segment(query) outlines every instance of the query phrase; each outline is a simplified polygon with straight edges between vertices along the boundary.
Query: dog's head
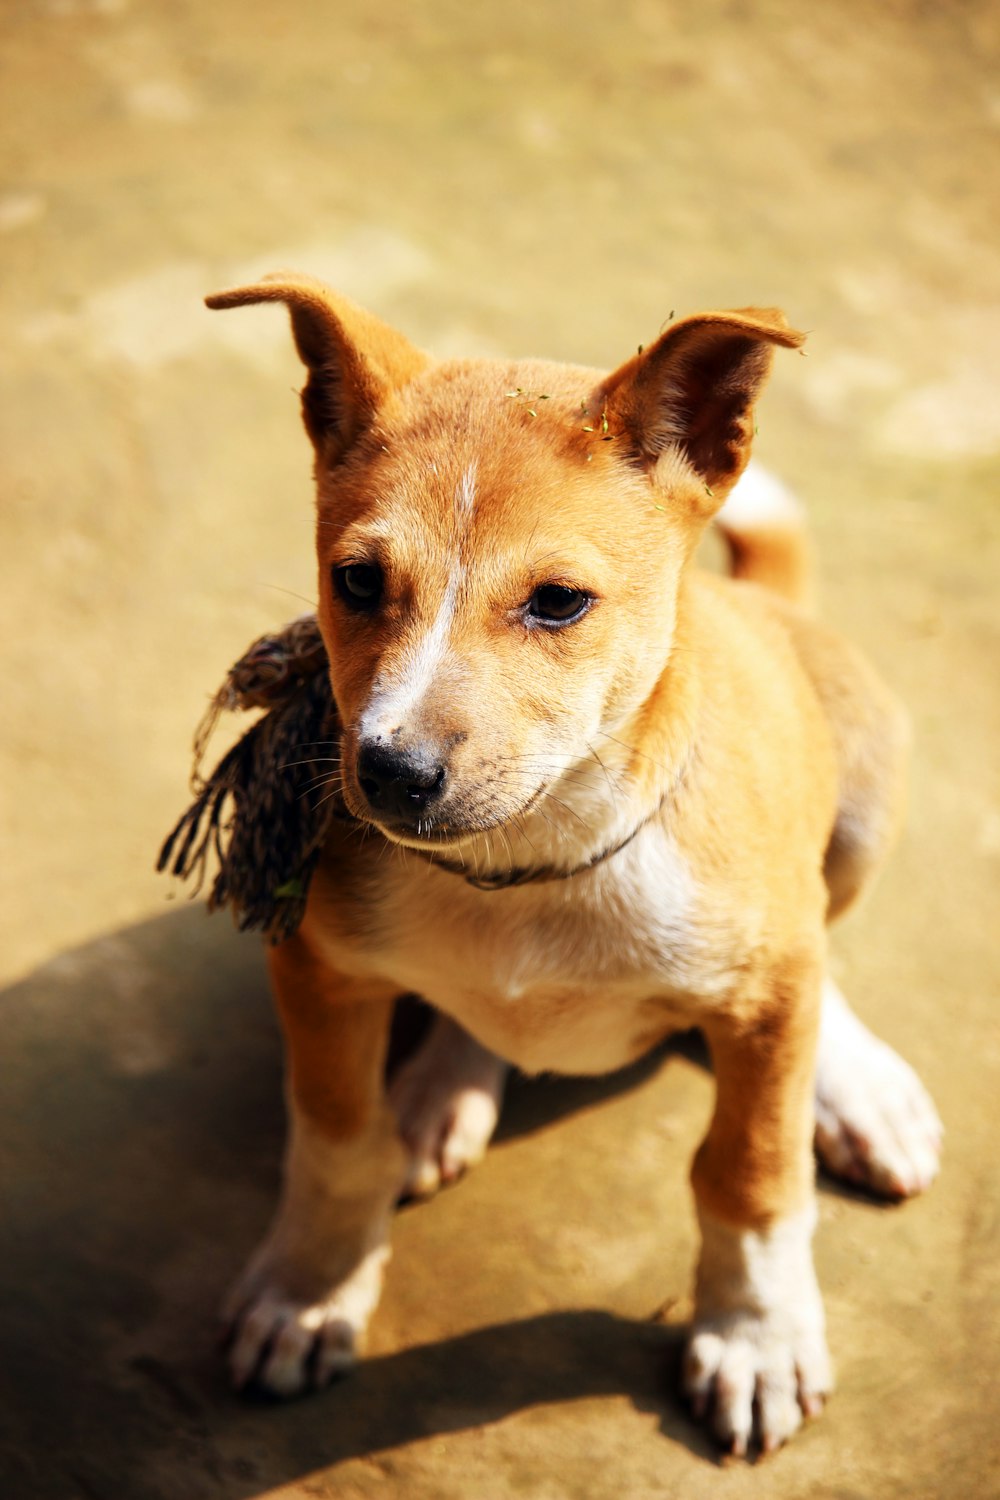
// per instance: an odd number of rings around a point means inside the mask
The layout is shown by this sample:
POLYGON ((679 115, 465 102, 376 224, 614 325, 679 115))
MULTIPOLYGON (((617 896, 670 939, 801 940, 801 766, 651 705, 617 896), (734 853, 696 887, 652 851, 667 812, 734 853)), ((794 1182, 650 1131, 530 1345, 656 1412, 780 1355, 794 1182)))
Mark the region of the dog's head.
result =
POLYGON ((680 321, 607 378, 584 369, 542 363, 434 362, 399 334, 310 278, 281 273, 208 299, 212 308, 275 300, 287 303, 299 352, 310 373, 302 395, 303 417, 316 453, 319 618, 331 665, 332 688, 344 725, 342 784, 347 806, 396 841, 424 846, 460 845, 485 830, 514 823, 593 751, 599 736, 620 734, 650 697, 670 660, 682 572, 706 523, 747 464, 753 433, 753 404, 768 374, 773 344, 795 347, 802 341, 775 311, 712 312, 680 321))

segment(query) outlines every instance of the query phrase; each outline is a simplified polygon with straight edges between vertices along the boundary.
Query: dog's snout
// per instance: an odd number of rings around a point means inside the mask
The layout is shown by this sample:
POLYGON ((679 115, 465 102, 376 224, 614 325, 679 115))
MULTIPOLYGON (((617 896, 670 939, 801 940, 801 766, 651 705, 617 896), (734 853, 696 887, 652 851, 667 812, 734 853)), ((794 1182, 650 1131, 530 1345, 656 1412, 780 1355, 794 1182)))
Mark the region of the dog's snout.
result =
POLYGON ((357 777, 360 788, 372 809, 395 819, 414 822, 442 792, 446 778, 446 767, 438 761, 435 751, 418 748, 400 749, 379 739, 364 742, 360 747, 357 763, 357 777))

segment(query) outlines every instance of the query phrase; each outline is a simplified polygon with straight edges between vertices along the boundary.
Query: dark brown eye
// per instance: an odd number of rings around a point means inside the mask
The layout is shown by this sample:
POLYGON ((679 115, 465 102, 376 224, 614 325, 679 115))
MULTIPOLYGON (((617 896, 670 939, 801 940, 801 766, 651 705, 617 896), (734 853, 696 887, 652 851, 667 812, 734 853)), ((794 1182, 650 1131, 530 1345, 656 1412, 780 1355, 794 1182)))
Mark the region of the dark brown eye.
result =
POLYGON ((531 618, 548 625, 566 625, 581 617, 591 602, 591 596, 580 590, 556 584, 546 584, 535 590, 527 604, 527 613, 531 618))
POLYGON ((332 570, 332 579, 335 590, 346 605, 355 611, 366 612, 376 609, 382 596, 383 578, 381 569, 375 564, 352 563, 332 570))

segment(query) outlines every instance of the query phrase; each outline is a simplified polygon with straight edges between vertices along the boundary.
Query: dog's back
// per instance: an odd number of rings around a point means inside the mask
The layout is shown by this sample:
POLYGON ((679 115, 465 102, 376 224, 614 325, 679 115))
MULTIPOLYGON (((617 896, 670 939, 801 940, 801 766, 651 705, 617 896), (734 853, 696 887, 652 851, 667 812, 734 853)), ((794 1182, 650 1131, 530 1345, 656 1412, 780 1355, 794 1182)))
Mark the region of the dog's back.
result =
POLYGON ((764 587, 772 597, 769 606, 784 624, 799 659, 821 703, 833 737, 838 769, 838 813, 826 855, 824 871, 830 897, 828 916, 831 920, 850 906, 888 855, 899 829, 905 806, 906 767, 910 742, 909 719, 903 707, 860 652, 845 637, 813 619, 813 558, 803 508, 790 490, 769 473, 752 462, 714 520, 729 547, 732 578, 764 587))

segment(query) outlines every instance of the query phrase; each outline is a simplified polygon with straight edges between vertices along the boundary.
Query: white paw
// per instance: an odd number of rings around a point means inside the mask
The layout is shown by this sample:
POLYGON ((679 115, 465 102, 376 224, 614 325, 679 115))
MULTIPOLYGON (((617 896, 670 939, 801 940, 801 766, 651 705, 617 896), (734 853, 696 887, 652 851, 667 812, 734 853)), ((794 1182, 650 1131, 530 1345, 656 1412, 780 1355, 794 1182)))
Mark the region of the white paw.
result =
POLYGON ((380 1293, 388 1247, 373 1249, 341 1284, 320 1296, 294 1296, 287 1286, 294 1279, 269 1266, 265 1258, 254 1261, 226 1299, 222 1315, 227 1328, 228 1363, 236 1389, 252 1388, 280 1397, 291 1397, 311 1388, 320 1388, 351 1368, 356 1361, 367 1325, 380 1293))
POLYGON ((445 1017, 438 1016, 423 1047, 401 1067, 390 1081, 388 1093, 410 1160, 402 1195, 426 1198, 455 1179, 483 1158, 497 1122, 507 1066, 445 1017))
POLYGON ((782 1446, 799 1428, 803 1416, 818 1416, 834 1382, 825 1337, 823 1308, 812 1265, 810 1243, 815 1210, 811 1207, 760 1232, 731 1229, 700 1212, 703 1240, 696 1295, 696 1315, 683 1366, 683 1389, 698 1418, 706 1418, 717 1439, 728 1451, 743 1457, 755 1437, 765 1453, 782 1446))
POLYGON ((684 1360, 684 1389, 698 1418, 708 1417, 715 1436, 729 1452, 744 1456, 755 1433, 764 1452, 774 1451, 794 1435, 804 1415, 817 1416, 833 1384, 830 1363, 823 1335, 811 1337, 773 1320, 748 1313, 706 1320, 695 1327, 684 1360))
POLYGON ((926 1190, 938 1173, 943 1131, 934 1103, 911 1066, 866 1028, 850 1010, 839 991, 828 981, 825 987, 816 1080, 816 1147, 822 1163, 830 1173, 888 1197, 901 1198, 926 1190))

